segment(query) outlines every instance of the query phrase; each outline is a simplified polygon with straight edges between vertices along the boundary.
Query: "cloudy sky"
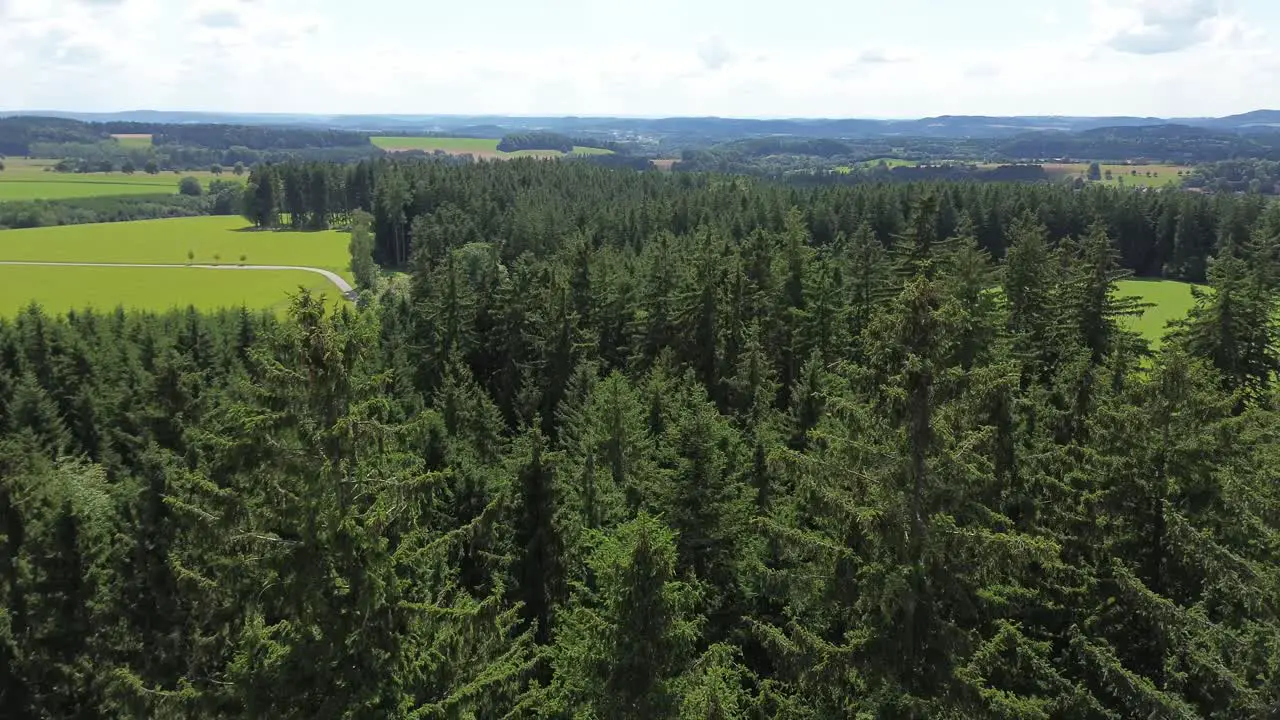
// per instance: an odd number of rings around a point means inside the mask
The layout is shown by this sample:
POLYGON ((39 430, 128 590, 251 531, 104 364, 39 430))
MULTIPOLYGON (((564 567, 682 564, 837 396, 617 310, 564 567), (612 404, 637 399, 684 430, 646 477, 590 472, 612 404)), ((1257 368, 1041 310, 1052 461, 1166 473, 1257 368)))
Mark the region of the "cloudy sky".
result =
POLYGON ((1219 115, 1280 106, 1280 0, 674 0, 625 3, 593 0, 0 0, 0 108, 99 111, 149 109, 263 112, 571 114, 876 117, 914 117, 940 114, 1219 115))

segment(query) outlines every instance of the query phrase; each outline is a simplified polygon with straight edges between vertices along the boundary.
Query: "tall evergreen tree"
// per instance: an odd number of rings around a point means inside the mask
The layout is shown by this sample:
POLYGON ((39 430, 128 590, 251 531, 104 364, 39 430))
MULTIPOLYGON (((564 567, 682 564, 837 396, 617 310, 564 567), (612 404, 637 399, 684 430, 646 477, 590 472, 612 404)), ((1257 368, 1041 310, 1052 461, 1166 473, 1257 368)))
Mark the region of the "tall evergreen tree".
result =
POLYGON ((555 679, 541 710, 548 716, 586 713, 601 718, 649 718, 670 716, 679 705, 679 679, 692 660, 699 622, 691 613, 693 590, 675 578, 675 548, 672 533, 648 515, 641 515, 601 541, 589 562, 599 589, 578 588, 567 609, 553 655, 555 679))
MULTIPOLYGON (((543 438, 535 431, 529 434, 527 455, 516 477, 517 512, 513 538, 518 555, 516 563, 516 593, 521 602, 524 617, 536 627, 535 637, 538 644, 547 644, 552 636, 554 608, 561 603, 564 579, 563 542, 557 524, 557 487, 554 470, 546 464, 543 453, 543 438)), ((520 453, 524 448, 517 447, 516 452, 520 453)))

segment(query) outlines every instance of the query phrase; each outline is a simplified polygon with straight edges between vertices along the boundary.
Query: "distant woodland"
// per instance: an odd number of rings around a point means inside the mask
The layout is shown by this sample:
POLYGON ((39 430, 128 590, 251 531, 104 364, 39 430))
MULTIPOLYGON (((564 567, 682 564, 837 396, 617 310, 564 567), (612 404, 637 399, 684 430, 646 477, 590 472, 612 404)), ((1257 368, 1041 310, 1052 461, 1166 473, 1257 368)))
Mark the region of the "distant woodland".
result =
POLYGON ((457 244, 526 238, 535 243, 545 234, 586 233, 596 241, 638 246, 655 232, 668 231, 680 236, 712 222, 739 239, 763 222, 778 228, 789 207, 797 207, 806 232, 824 246, 855 235, 866 225, 885 247, 909 224, 911 205, 926 191, 936 199, 939 237, 963 232, 996 259, 1007 251, 1007 229, 1028 212, 1045 227, 1051 243, 1084 235, 1095 221, 1101 221, 1118 249, 1121 265, 1141 276, 1204 282, 1210 258, 1223 236, 1242 244, 1258 233, 1280 233, 1274 210, 1261 196, 1210 196, 1169 189, 1145 194, 1093 185, 1081 190, 1062 184, 977 183, 796 185, 711 174, 625 173, 582 163, 528 163, 506 166, 375 160, 344 166, 322 163, 289 163, 253 168, 246 190, 245 216, 259 227, 325 227, 345 225, 355 210, 370 212, 376 237, 375 260, 387 267, 406 267, 416 247, 452 244, 442 237, 458 234, 457 244), (538 191, 529 190, 522 183, 536 183, 538 191))

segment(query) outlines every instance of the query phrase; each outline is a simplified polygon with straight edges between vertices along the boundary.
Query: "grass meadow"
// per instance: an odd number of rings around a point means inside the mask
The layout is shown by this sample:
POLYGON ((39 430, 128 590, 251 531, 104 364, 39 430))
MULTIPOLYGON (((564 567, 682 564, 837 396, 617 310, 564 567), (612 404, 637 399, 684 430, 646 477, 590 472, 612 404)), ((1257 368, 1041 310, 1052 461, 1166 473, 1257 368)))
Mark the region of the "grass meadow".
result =
POLYGON ((199 178, 207 185, 214 179, 246 181, 246 176, 236 176, 228 170, 219 176, 207 171, 162 172, 156 175, 149 175, 140 170, 131 175, 120 172, 75 174, 53 172, 53 160, 25 160, 12 158, 5 160, 6 169, 0 173, 0 202, 9 201, 49 200, 89 197, 135 195, 177 194, 179 182, 183 177, 192 176, 199 178))
MULTIPOLYGON (((513 152, 502 152, 497 150, 499 139, 468 138, 421 137, 375 136, 370 139, 375 146, 388 151, 422 150, 428 152, 440 151, 452 154, 471 154, 477 157, 496 158, 539 157, 562 157, 566 155, 557 151, 541 150, 524 150, 513 152)), ((572 154, 585 155, 611 154, 612 150, 575 146, 572 154)))
POLYGON ((1153 347, 1159 346, 1166 331, 1168 322, 1185 318, 1194 305, 1191 284, 1177 281, 1132 279, 1119 282, 1119 294, 1123 296, 1136 296, 1153 306, 1146 309, 1141 317, 1127 319, 1129 326, 1151 342, 1153 347))
POLYGON ((238 264, 243 254, 246 265, 298 265, 328 269, 347 277, 349 261, 348 235, 339 231, 308 232, 258 231, 247 228, 244 218, 229 216, 203 216, 126 222, 73 225, 15 230, 0 232, 0 261, 86 262, 184 264, 189 261, 188 252, 194 253, 194 263, 238 264))
MULTIPOLYGON (((256 231, 246 228, 242 218, 215 216, 37 228, 0 232, 0 261, 187 264, 189 251, 195 263, 218 264, 242 264, 307 266, 330 270, 350 280, 347 234, 337 231, 315 232, 256 231)), ((0 266, 0 314, 12 314, 34 300, 52 311, 86 307, 113 308, 117 305, 155 310, 191 304, 204 308, 246 305, 257 308, 278 308, 299 285, 320 290, 334 298, 340 297, 337 288, 320 275, 303 271, 269 271, 235 272, 194 268, 111 268, 0 266)))

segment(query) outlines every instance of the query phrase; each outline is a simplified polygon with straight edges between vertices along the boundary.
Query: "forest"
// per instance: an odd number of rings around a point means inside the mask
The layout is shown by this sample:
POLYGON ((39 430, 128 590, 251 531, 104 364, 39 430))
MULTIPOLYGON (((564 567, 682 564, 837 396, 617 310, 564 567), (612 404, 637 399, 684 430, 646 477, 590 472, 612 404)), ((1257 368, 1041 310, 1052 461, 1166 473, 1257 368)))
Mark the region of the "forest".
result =
POLYGON ((513 152, 521 150, 555 150, 566 153, 571 152, 574 144, 572 139, 566 136, 549 132, 530 132, 503 136, 498 144, 497 149, 502 152, 513 152))
POLYGON ((554 150, 566 153, 572 152, 575 146, 600 148, 623 152, 624 148, 615 142, 590 138, 574 138, 554 132, 537 131, 509 134, 503 135, 496 149, 502 152, 514 152, 522 150, 554 150))
POLYGON ((28 155, 32 143, 42 142, 55 143, 95 143, 105 138, 107 134, 89 124, 76 121, 53 118, 29 117, 8 117, 0 119, 0 155, 28 155))
POLYGON ((119 167, 127 162, 141 169, 150 162, 161 169, 191 170, 220 164, 230 167, 238 163, 249 165, 298 159, 332 162, 350 162, 374 156, 380 152, 370 144, 368 133, 295 127, 117 122, 90 123, 54 118, 18 116, 0 119, 0 155, 65 159, 71 167, 119 167), (121 145, 110 136, 114 134, 152 134, 152 145, 144 147, 121 145))
POLYGON ((197 146, 211 149, 226 150, 237 146, 257 150, 347 147, 369 147, 369 134, 361 132, 281 127, 263 127, 214 124, 185 124, 161 125, 145 130, 129 124, 130 129, 126 130, 112 127, 109 132, 118 133, 152 132, 155 145, 173 144, 197 146))
MULTIPOLYGON (((1021 132, 1011 137, 973 135, 945 136, 861 137, 838 140, 812 139, 801 136, 759 137, 718 142, 690 139, 672 145, 670 140, 663 141, 665 151, 680 154, 679 169, 785 177, 837 172, 848 182, 925 180, 1035 181, 1049 178, 1028 173, 1031 164, 1057 160, 1203 165, 1274 164, 1280 157, 1280 134, 1273 131, 1233 132, 1228 130, 1169 124, 1163 125, 1104 127, 1075 132, 1044 130, 1021 132), (897 158, 929 166, 920 170, 895 167, 892 173, 845 172, 881 158, 897 158), (978 166, 990 163, 1004 163, 1020 171, 1011 176, 978 166)), ((1228 191, 1249 189, 1248 179, 1241 183, 1202 183, 1198 186, 1228 191)), ((1262 192, 1272 192, 1264 179, 1262 192)))
POLYGON ((1174 124, 1156 126, 1099 128, 1076 133, 1043 132, 1026 134, 994 143, 994 149, 1004 157, 1033 159, 1062 158, 1080 158, 1101 161, 1123 161, 1140 158, 1162 163, 1183 164, 1207 163, 1235 159, 1280 159, 1280 133, 1273 131, 1266 132, 1240 133, 1174 124))
POLYGON ((379 160, 348 167, 307 164, 255 167, 249 190, 260 224, 331 222, 351 227, 353 253, 405 271, 394 283, 365 272, 360 302, 339 307, 301 290, 284 318, 241 311, 47 315, 35 306, 0 324, 0 701, 9 717, 558 718, 1265 718, 1280 712, 1280 435, 1274 382, 1279 364, 1280 210, 1251 199, 1014 185, 940 184, 795 188, 732 176, 619 172, 585 164, 520 161, 459 165, 379 160), (1154 348, 1123 324, 1139 307, 1115 288, 1130 271, 1166 267, 1208 279, 1191 315, 1154 348))
POLYGON ((941 238, 967 232, 995 259, 1006 253, 1009 226, 1028 213, 1047 228, 1050 243, 1085 235, 1094 221, 1101 221, 1119 251, 1121 266, 1142 277, 1205 281, 1209 259, 1220 239, 1245 244, 1255 233, 1280 235, 1280 215, 1259 196, 1205 195, 1171 189, 1142 193, 1095 185, 1078 190, 1066 185, 957 182, 882 184, 786 183, 708 173, 619 172, 590 163, 551 163, 525 160, 478 164, 378 159, 347 165, 295 162, 253 167, 246 188, 246 217, 258 227, 325 227, 346 225, 352 212, 360 209, 373 215, 375 261, 388 268, 407 268, 415 247, 445 245, 455 235, 457 244, 500 241, 509 262, 526 250, 540 251, 552 238, 579 234, 599 242, 638 248, 658 232, 683 237, 702 227, 714 227, 741 242, 758 227, 779 231, 791 207, 798 210, 802 224, 817 246, 828 246, 866 226, 886 248, 909 222, 911 207, 924 193, 935 197, 941 238))
POLYGON ((1273 195, 1280 194, 1280 161, 1258 160, 1232 160, 1205 164, 1197 167, 1191 176, 1183 181, 1184 187, 1201 188, 1223 192, 1247 192, 1257 194, 1273 195))

